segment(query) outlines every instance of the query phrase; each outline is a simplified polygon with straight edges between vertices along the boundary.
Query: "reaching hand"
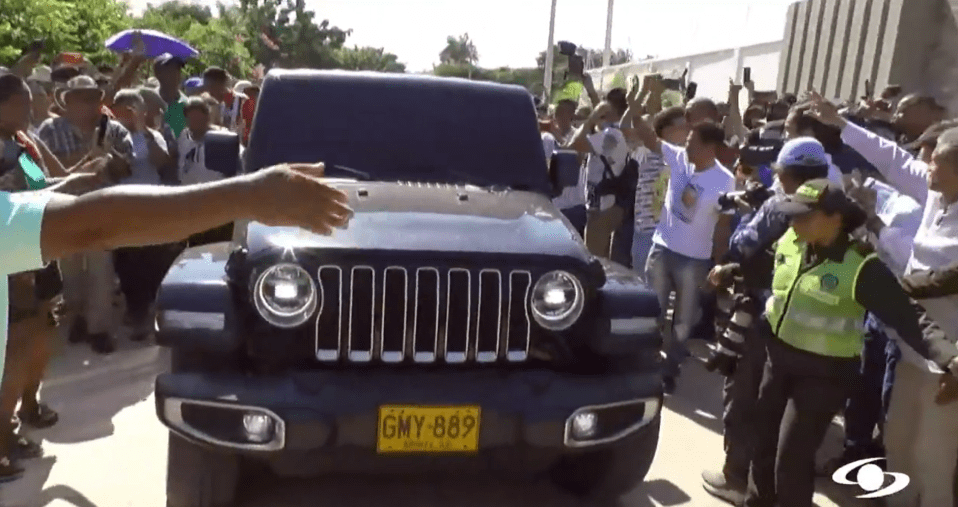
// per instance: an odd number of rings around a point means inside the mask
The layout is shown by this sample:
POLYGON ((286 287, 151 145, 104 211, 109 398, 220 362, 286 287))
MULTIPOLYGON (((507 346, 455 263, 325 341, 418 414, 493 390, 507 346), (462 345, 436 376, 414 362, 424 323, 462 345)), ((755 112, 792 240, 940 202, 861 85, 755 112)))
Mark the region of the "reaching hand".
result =
POLYGON ((132 54, 135 56, 141 56, 145 55, 146 51, 145 41, 143 40, 142 33, 137 30, 132 35, 132 54))
POLYGON ((839 115, 837 107, 833 104, 825 99, 817 92, 811 91, 808 95, 812 105, 808 112, 812 117, 825 124, 834 126, 843 129, 846 124, 846 120, 839 115))
POLYGON ((253 177, 253 191, 258 202, 256 207, 256 220, 268 225, 277 226, 300 226, 320 234, 330 235, 334 228, 344 228, 352 216, 352 211, 348 206, 348 196, 342 191, 326 184, 323 179, 324 173, 324 163, 315 164, 283 164, 260 170, 253 177))
POLYGON ((852 175, 846 190, 848 197, 858 204, 868 213, 870 217, 876 215, 877 191, 873 188, 864 186, 862 181, 860 172, 852 175))

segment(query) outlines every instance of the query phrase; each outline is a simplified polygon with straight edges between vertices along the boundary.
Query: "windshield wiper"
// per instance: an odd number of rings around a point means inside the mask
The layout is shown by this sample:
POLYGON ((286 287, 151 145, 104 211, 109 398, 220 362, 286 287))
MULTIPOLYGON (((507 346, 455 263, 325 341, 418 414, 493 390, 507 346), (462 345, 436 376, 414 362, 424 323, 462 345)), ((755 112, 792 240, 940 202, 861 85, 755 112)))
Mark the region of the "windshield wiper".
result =
POLYGON ((338 164, 329 164, 325 167, 330 168, 344 172, 352 176, 361 181, 372 181, 372 177, 369 173, 338 164))

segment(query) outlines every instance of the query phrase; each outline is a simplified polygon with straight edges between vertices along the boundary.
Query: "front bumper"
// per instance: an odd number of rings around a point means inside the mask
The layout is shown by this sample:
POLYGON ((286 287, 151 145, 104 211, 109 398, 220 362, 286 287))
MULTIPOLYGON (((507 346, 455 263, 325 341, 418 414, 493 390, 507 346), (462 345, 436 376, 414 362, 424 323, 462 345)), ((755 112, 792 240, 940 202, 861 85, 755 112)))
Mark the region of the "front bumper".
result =
POLYGON ((277 377, 251 377, 235 374, 172 373, 160 375, 156 381, 157 415, 170 430, 194 442, 270 461, 277 472, 301 473, 324 461, 342 465, 342 456, 349 453, 351 461, 376 460, 379 406, 386 405, 455 406, 480 406, 481 412, 478 447, 480 453, 507 451, 533 452, 547 457, 610 446, 638 432, 658 416, 662 405, 661 377, 657 372, 642 374, 618 374, 588 377, 562 374, 546 370, 504 372, 495 370, 442 372, 388 371, 303 371, 277 377), (275 423, 275 433, 269 442, 255 443, 220 436, 191 423, 183 414, 197 406, 235 414, 251 411, 269 416, 275 423), (577 440, 571 431, 573 416, 587 410, 599 415, 615 413, 616 425, 590 439, 577 440), (622 412, 623 406, 632 412, 622 412))

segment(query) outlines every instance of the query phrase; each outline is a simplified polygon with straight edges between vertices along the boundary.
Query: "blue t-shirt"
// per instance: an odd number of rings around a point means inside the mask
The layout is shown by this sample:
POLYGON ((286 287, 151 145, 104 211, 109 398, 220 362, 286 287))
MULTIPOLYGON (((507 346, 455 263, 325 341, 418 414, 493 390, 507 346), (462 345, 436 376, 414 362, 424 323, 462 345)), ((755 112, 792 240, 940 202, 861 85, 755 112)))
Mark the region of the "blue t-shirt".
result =
POLYGON ((48 201, 53 195, 49 192, 24 192, 16 193, 0 192, 0 378, 2 378, 8 334, 9 308, 8 275, 43 268, 43 262, 40 245, 40 234, 44 210, 48 201))

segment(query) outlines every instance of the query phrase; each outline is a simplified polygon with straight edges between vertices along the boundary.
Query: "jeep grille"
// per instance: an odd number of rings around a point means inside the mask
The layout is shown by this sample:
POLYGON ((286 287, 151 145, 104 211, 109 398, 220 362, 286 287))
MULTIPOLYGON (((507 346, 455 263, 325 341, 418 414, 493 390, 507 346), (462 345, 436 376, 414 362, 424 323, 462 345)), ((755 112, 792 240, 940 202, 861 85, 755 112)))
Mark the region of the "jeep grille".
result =
POLYGON ((393 266, 382 269, 364 265, 345 267, 329 265, 318 269, 321 304, 317 315, 316 358, 323 362, 345 361, 360 363, 375 361, 387 363, 432 363, 438 360, 448 363, 524 362, 529 354, 531 323, 527 302, 532 283, 532 273, 517 269, 504 275, 501 270, 427 267, 409 268, 393 266))

